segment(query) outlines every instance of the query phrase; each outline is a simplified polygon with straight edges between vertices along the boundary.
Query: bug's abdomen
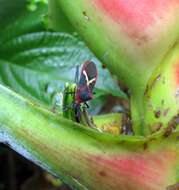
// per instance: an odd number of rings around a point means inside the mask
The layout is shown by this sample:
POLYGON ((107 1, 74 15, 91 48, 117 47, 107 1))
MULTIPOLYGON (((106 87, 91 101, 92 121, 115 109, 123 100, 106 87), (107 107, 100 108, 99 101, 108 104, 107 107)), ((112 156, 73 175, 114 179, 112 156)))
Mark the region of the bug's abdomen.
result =
POLYGON ((89 88, 87 88, 89 87, 85 85, 83 86, 79 85, 81 86, 78 86, 76 93, 76 98, 75 96, 76 103, 80 104, 81 103, 91 100, 93 96, 89 88))

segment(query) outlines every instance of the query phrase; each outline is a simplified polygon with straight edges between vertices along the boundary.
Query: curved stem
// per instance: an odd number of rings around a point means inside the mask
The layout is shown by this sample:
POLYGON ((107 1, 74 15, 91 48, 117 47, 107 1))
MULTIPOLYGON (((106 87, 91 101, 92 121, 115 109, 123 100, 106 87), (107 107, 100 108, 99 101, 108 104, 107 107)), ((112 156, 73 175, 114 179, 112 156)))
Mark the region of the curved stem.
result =
POLYGON ((178 140, 179 131, 169 137, 164 137, 162 133, 157 135, 146 138, 131 136, 115 136, 99 133, 67 120, 48 111, 33 103, 26 100, 3 86, 0 86, 0 140, 21 154, 55 175, 61 178, 72 187, 78 189, 112 189, 114 190, 127 188, 133 190, 141 189, 142 190, 163 190, 167 186, 177 182, 179 154, 178 147, 178 140))

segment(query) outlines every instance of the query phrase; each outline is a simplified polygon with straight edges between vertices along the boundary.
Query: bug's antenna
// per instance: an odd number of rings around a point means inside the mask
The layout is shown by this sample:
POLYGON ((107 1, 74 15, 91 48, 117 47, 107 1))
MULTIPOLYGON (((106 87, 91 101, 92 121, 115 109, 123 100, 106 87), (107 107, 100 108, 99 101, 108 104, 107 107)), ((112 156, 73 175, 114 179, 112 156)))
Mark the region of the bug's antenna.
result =
POLYGON ((79 65, 76 65, 76 69, 75 78, 75 83, 78 84, 79 80, 79 65))

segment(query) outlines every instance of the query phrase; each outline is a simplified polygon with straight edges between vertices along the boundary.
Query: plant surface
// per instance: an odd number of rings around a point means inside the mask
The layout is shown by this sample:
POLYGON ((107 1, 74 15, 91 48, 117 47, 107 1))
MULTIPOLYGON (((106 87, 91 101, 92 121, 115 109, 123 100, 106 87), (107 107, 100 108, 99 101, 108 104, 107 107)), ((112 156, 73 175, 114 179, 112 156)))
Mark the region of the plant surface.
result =
POLYGON ((173 0, 131 0, 127 1, 119 0, 80 0, 73 2, 69 0, 50 0, 48 6, 46 1, 27 1, 18 0, 3 2, 4 7, 0 8, 0 23, 3 27, 0 31, 0 78, 1 82, 0 89, 0 141, 8 145, 22 155, 58 177, 74 189, 87 189, 154 190, 175 189, 179 180, 179 160, 178 153, 179 133, 178 129, 179 121, 179 48, 178 42, 179 32, 179 0, 173 0), (115 132, 105 126, 113 125, 116 120, 116 115, 94 116, 98 130, 91 129, 81 124, 65 118, 62 115, 60 100, 66 82, 73 83, 76 64, 80 65, 87 60, 92 60, 96 63, 99 73, 99 78, 95 89, 96 94, 91 106, 91 113, 97 113, 105 103, 104 98, 110 94, 130 102, 129 111, 117 115, 117 122, 120 128, 115 132), (129 118, 134 135, 127 135, 119 134, 125 123, 129 118), (127 95, 121 91, 117 84, 118 79, 127 89, 127 95), (112 74, 116 76, 117 80, 112 77, 107 69, 102 69, 102 65, 108 68, 112 74), (100 131, 106 131, 114 134, 109 134, 100 131), (48 11, 49 19, 47 16, 47 7, 49 7, 48 11), (127 119, 122 118, 127 115, 127 119))

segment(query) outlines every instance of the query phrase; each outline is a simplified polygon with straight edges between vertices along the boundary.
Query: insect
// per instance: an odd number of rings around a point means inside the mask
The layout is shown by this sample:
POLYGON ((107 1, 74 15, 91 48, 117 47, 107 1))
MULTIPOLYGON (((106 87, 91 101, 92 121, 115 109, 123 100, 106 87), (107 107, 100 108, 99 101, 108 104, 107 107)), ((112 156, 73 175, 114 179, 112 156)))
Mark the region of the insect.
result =
POLYGON ((83 65, 80 76, 80 79, 78 83, 77 82, 77 87, 75 97, 75 103, 78 104, 85 102, 93 98, 93 89, 95 85, 97 78, 97 69, 95 65, 92 61, 86 61, 83 65))
POLYGON ((64 112, 63 112, 66 117, 76 121, 79 122, 82 120, 82 116, 84 116, 86 118, 85 120, 88 118, 86 110, 87 107, 88 109, 88 106, 86 102, 92 99, 93 97, 93 89, 96 83, 97 79, 97 74, 98 76, 96 65, 91 61, 87 61, 83 64, 82 69, 80 74, 80 78, 78 81, 79 71, 79 66, 77 69, 75 78, 76 84, 71 85, 67 84, 66 85, 64 95, 64 108, 64 112), (86 108, 85 106, 86 104, 86 108))
POLYGON ((76 115, 76 119, 78 122, 80 115, 80 109, 81 103, 83 103, 88 107, 87 103, 85 103, 93 98, 93 89, 96 83, 97 79, 97 74, 98 76, 96 65, 91 61, 87 61, 83 64, 80 76, 80 79, 77 85, 75 96, 75 107, 74 105, 76 115))

